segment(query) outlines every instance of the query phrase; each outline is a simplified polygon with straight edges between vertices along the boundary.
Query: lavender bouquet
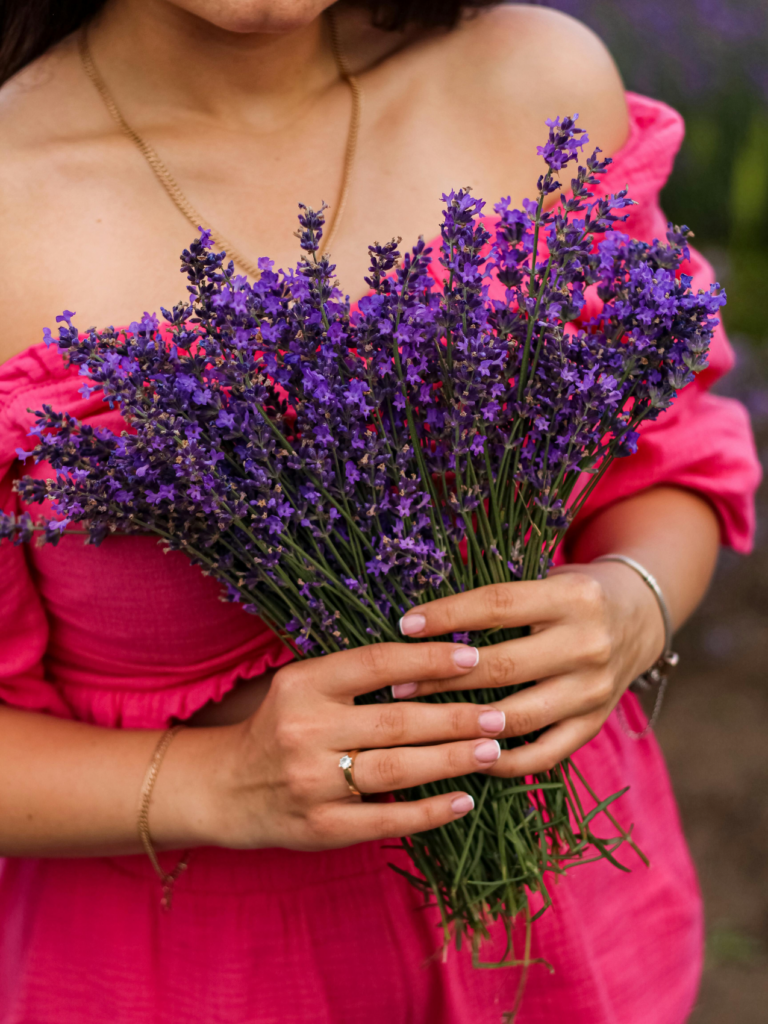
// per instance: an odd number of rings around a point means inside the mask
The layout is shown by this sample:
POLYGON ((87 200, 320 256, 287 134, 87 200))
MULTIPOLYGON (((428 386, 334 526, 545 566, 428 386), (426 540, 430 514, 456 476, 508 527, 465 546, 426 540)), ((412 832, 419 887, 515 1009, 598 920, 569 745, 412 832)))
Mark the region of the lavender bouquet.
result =
MULTIPOLYGON (((578 169, 569 194, 548 210, 561 170, 577 158, 587 138, 571 118, 549 122, 549 140, 539 151, 549 167, 538 183, 538 199, 517 210, 502 199, 492 235, 481 216, 485 204, 464 190, 444 196, 440 285, 429 272, 434 254, 420 241, 402 257, 395 242, 370 246, 370 291, 354 312, 335 284, 333 264, 318 255, 324 213, 301 207, 299 239, 304 254, 298 268, 284 273, 262 258, 259 279, 251 283, 214 251, 206 230, 181 257, 191 299, 163 312, 167 327, 148 314, 124 331, 91 329, 80 337, 69 312, 63 314, 56 343, 84 378, 83 393, 97 389, 124 414, 129 429, 120 435, 79 423, 68 414, 45 406, 37 415, 35 459, 51 462, 56 479, 22 479, 17 489, 27 503, 51 499, 60 519, 36 526, 28 515, 4 519, 1 532, 20 542, 40 527, 53 543, 70 524, 84 524, 94 545, 115 531, 153 533, 222 582, 228 597, 264 619, 302 658, 386 640, 406 642, 396 627, 401 614, 418 603, 489 584, 545 577, 565 531, 612 460, 636 450, 638 424, 656 417, 705 364, 716 313, 725 300, 718 287, 695 295, 681 270, 688 230, 670 228, 667 244, 634 242, 616 228, 631 200, 624 192, 597 200, 591 190, 609 163, 594 154, 578 169), (586 316, 587 288, 596 292, 595 315, 586 316)), ((405 800, 463 788, 476 798, 475 814, 403 842, 416 870, 406 876, 438 903, 447 937, 472 933, 474 956, 491 920, 504 919, 510 941, 501 963, 513 963, 512 921, 537 892, 539 913, 550 903, 544 875, 596 857, 616 863, 615 850, 631 836, 616 824, 608 807, 621 793, 599 800, 571 761, 518 782, 478 774, 397 793, 405 800), (594 830, 607 816, 615 827, 608 838, 594 830)), ((491 702, 515 691, 510 688, 433 695, 431 701, 491 702)), ((524 631, 505 629, 472 635, 477 646, 509 640, 524 631)), ((528 736, 501 741, 508 748, 536 739, 528 736)), ((361 699, 390 701, 386 692, 361 699)))

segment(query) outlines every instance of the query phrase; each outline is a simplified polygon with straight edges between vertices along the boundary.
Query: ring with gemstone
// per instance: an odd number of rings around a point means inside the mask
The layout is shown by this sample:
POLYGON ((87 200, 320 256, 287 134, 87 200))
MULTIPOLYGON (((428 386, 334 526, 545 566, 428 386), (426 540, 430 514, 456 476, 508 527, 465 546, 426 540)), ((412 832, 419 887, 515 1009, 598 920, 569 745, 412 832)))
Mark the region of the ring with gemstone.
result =
POLYGON ((339 761, 339 767, 342 769, 350 791, 354 796, 362 796, 355 783, 354 776, 354 763, 356 756, 360 753, 359 749, 356 749, 343 754, 339 761))

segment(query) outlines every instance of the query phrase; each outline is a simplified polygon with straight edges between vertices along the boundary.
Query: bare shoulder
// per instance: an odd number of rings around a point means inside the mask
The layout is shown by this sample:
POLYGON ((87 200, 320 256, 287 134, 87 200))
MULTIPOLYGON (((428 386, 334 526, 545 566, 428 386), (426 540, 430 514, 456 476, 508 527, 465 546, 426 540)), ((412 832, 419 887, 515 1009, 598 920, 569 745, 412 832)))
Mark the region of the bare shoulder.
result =
POLYGON ((614 60, 602 40, 589 28, 574 18, 553 9, 525 4, 503 4, 468 15, 457 31, 443 44, 453 50, 454 59, 450 61, 452 81, 473 101, 488 111, 503 125, 505 112, 514 111, 522 129, 535 122, 539 136, 545 120, 554 116, 579 113, 581 125, 589 131, 591 141, 607 153, 616 152, 626 141, 629 125, 624 86, 614 60))
POLYGON ((0 166, 7 168, 10 163, 22 157, 29 159, 60 137, 63 125, 71 123, 71 119, 62 117, 69 107, 69 93, 73 77, 72 68, 71 44, 67 42, 59 45, 24 68, 0 87, 0 166))
POLYGON ((77 75, 73 73, 72 44, 65 41, 25 68, 0 87, 0 217, 5 234, 13 232, 21 218, 30 226, 29 211, 40 198, 40 189, 49 192, 51 181, 62 166, 62 158, 73 150, 73 144, 81 141, 82 129, 77 75))
POLYGON ((50 61, 43 59, 24 69, 0 87, 0 219, 5 251, 14 253, 14 259, 6 262, 0 280, 0 310, 4 327, 0 335, 0 364, 40 337, 38 332, 24 340, 24 308, 37 298, 27 286, 30 252, 45 243, 33 213, 39 203, 40 193, 45 187, 44 171, 51 71, 50 61))

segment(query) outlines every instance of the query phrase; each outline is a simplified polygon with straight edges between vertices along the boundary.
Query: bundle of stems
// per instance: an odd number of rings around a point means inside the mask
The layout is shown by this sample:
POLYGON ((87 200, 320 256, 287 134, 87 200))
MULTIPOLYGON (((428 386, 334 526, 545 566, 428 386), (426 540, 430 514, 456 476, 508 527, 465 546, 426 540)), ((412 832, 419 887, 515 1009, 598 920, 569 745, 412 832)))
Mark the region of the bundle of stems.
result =
MULTIPOLYGON (((595 153, 576 172, 569 194, 549 209, 562 169, 577 160, 586 138, 572 117, 550 122, 537 198, 518 210, 502 199, 490 220, 467 189, 446 196, 438 261, 421 241, 402 257, 397 242, 370 246, 369 293, 354 310, 338 290, 329 258, 318 256, 324 213, 301 207, 299 236, 304 255, 295 271, 279 271, 265 258, 254 283, 235 273, 204 230, 182 257, 191 299, 163 312, 166 326, 148 314, 127 329, 79 332, 66 312, 55 342, 84 378, 83 395, 96 391, 121 410, 129 428, 119 435, 78 422, 66 412, 45 407, 39 412, 33 456, 57 469, 55 479, 24 478, 17 487, 26 502, 52 500, 59 518, 40 525, 54 544, 70 524, 85 524, 92 544, 116 531, 153 533, 224 583, 228 597, 261 617, 303 658, 387 640, 406 642, 396 626, 403 612, 421 603, 490 584, 542 579, 565 532, 614 458, 634 452, 640 422, 656 417, 703 366, 723 295, 717 286, 695 295, 683 270, 689 231, 670 227, 666 244, 635 242, 617 229, 630 200, 625 193, 595 199, 592 191, 608 164, 595 153)), ((474 814, 403 842, 416 871, 404 874, 440 907, 447 942, 471 933, 475 962, 492 920, 503 919, 509 941, 500 965, 519 962, 511 947, 514 920, 522 910, 530 923, 550 902, 545 876, 600 857, 622 868, 615 851, 632 837, 612 817, 610 806, 622 793, 599 799, 571 760, 534 777, 510 781, 478 774, 397 793, 405 801, 462 787, 476 798, 474 814)), ((430 701, 496 702, 520 687, 431 695, 430 701)), ((0 534, 22 542, 37 528, 28 513, 0 521, 0 534)), ((482 646, 515 639, 522 631, 499 629, 452 637, 482 646)), ((502 740, 507 748, 534 741, 533 735, 502 740)), ((392 700, 380 691, 361 700, 392 700)), ((522 960, 529 961, 530 927, 522 960)))

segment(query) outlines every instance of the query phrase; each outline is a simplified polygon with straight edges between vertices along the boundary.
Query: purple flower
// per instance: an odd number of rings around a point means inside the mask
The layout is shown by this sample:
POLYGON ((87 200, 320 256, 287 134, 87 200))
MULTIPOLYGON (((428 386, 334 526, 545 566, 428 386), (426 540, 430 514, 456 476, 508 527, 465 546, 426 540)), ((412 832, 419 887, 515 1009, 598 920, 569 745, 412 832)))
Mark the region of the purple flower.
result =
MULTIPOLYGON (((16 487, 25 503, 51 501, 57 518, 41 526, 46 540, 56 544, 69 523, 84 524, 90 543, 100 544, 114 533, 153 533, 221 582, 223 596, 264 619, 298 655, 306 658, 384 640, 399 641, 399 616, 426 601, 498 582, 539 579, 549 571, 555 550, 600 472, 614 459, 635 451, 640 423, 655 418, 703 366, 724 297, 717 286, 697 295, 681 271, 690 232, 671 225, 665 242, 638 243, 620 230, 630 199, 624 192, 597 200, 592 191, 609 164, 595 153, 577 166, 586 137, 573 117, 550 120, 538 196, 516 211, 502 198, 492 232, 483 216, 484 203, 464 188, 444 195, 441 248, 434 255, 422 240, 402 254, 396 241, 370 246, 369 293, 354 312, 336 284, 334 265, 319 252, 325 211, 299 207, 300 264, 286 272, 261 259, 259 279, 249 283, 203 231, 181 255, 189 297, 163 313, 166 325, 147 313, 124 330, 78 332, 68 311, 59 320, 57 345, 85 379, 83 394, 100 390, 105 402, 121 411, 129 428, 116 434, 44 405, 36 414, 33 451, 19 454, 54 466, 54 479, 24 477, 16 487), (561 189, 558 173, 573 162, 571 192, 553 207, 545 201, 561 189)), ((506 902, 514 885, 519 908, 552 863, 578 860, 588 850, 612 851, 620 840, 597 841, 564 800, 567 765, 544 775, 555 784, 534 794, 493 789, 485 806, 493 841, 468 855, 473 881, 484 878, 482 891, 459 906, 453 874, 440 891, 458 932, 491 915, 512 915, 506 902), (525 859, 509 850, 508 874, 500 869, 497 838, 511 825, 525 859)), ((438 831, 405 842, 423 875, 443 870, 438 831)), ((39 529, 26 514, 0 516, 0 537, 20 544, 39 529)), ((472 637, 479 646, 520 635, 520 630, 495 630, 472 637)), ((516 686, 469 694, 484 703, 514 693, 516 686)), ((481 798, 487 777, 467 776, 460 784, 481 798)), ((472 838, 455 831, 453 853, 472 838)), ((384 691, 359 700, 391 700, 384 691)))
MULTIPOLYGON (((545 200, 560 189, 559 173, 578 160, 587 138, 574 117, 550 119, 538 196, 516 211, 508 198, 499 201, 492 233, 483 217, 485 203, 463 188, 443 195, 442 245, 435 254, 421 241, 402 254, 396 242, 370 246, 369 293, 354 312, 336 285, 334 265, 319 253, 325 212, 299 207, 300 264, 287 272, 262 258, 256 282, 237 274, 205 230, 181 256, 190 298, 165 311, 166 328, 146 312, 125 331, 90 331, 80 337, 69 310, 60 316, 57 343, 84 378, 83 395, 97 391, 121 410, 131 429, 118 437, 46 407, 38 413, 33 450, 18 455, 48 461, 59 473, 54 481, 23 480, 18 487, 25 500, 51 499, 62 520, 85 523, 94 544, 114 532, 154 531, 221 580, 227 594, 292 636, 301 650, 317 654, 383 638, 397 639, 396 621, 407 606, 489 582, 542 576, 586 492, 584 481, 612 459, 635 451, 639 424, 658 415, 706 364, 708 346, 724 296, 717 287, 695 295, 680 268, 688 252, 689 229, 670 226, 665 242, 639 243, 620 230, 630 199, 625 192, 596 200, 592 189, 609 164, 596 152, 572 171, 571 193, 545 212, 545 200), (603 307, 585 317, 587 289, 596 290, 603 307)), ((4 535, 16 539, 29 530, 4 520, 4 535)), ((50 525, 51 541, 62 527, 50 525)))

